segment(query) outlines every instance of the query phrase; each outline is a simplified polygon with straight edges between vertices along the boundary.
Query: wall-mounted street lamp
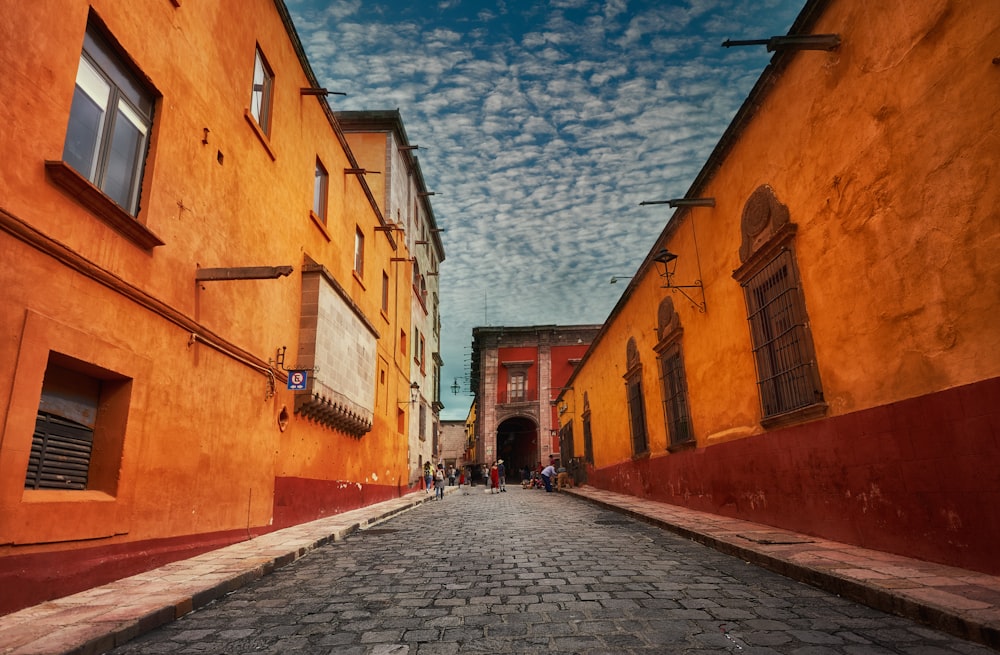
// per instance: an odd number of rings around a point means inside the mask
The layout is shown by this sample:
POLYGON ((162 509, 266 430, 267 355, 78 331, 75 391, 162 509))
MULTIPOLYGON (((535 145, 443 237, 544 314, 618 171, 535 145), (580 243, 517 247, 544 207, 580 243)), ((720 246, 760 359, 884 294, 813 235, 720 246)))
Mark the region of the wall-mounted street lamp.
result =
POLYGON ((459 392, 461 388, 460 386, 457 378, 455 378, 453 383, 451 386, 451 390, 453 394, 453 395, 457 395, 459 392))
POLYGON ((630 279, 635 276, 628 276, 618 275, 616 276, 612 276, 610 279, 609 284, 616 284, 619 280, 630 279))
MULTIPOLYGON (((673 292, 679 291, 683 295, 703 314, 708 310, 702 280, 698 279, 693 284, 675 284, 674 279, 674 273, 676 266, 677 255, 663 248, 652 259, 656 263, 659 275, 666 281, 662 288, 669 288, 673 292), (696 301, 685 289, 689 288, 699 289, 701 297, 701 302, 696 301)), ((678 198, 666 200, 644 201, 640 203, 641 206, 666 204, 672 208, 687 207, 715 207, 715 197, 699 197, 697 198, 678 198)), ((698 257, 697 239, 692 216, 692 234, 696 258, 698 257)), ((700 257, 698 259, 699 279, 701 276, 700 257)))
POLYGON ((806 35, 795 35, 777 36, 764 39, 738 40, 727 40, 721 44, 725 47, 752 45, 766 45, 767 51, 771 52, 781 50, 821 50, 830 51, 839 47, 841 40, 839 34, 810 34, 806 35))
POLYGON ((676 267, 677 255, 664 248, 659 251, 653 259, 657 267, 657 273, 666 281, 662 288, 668 288, 673 292, 678 291, 688 299, 701 313, 705 313, 707 309, 703 284, 700 279, 691 284, 675 284, 674 277, 676 267), (701 302, 697 301, 684 290, 689 288, 699 289, 701 296, 701 302))
POLYGON ((411 404, 415 404, 419 397, 419 384, 415 381, 410 384, 410 401, 403 401, 399 402, 400 405, 411 404))

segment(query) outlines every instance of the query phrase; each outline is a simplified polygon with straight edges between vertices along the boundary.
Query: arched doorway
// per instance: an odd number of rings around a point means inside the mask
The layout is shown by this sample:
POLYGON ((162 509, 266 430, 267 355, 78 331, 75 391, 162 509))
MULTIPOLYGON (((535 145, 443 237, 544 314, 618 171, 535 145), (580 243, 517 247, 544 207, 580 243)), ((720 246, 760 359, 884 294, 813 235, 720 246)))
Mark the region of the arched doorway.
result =
POLYGON ((521 480, 521 472, 526 466, 534 469, 538 463, 539 442, 538 427, 533 419, 524 417, 512 417, 501 422, 497 429, 496 438, 496 444, 497 458, 505 461, 506 477, 509 482, 515 482, 521 480))

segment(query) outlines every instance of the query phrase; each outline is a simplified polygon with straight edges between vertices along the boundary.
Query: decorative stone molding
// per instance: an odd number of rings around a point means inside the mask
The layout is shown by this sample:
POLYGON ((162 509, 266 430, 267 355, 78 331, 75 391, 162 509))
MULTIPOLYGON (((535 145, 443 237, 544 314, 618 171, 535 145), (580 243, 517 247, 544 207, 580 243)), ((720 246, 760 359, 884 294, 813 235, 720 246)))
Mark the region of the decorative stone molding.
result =
POLYGON ((768 185, 760 185, 750 196, 744 206, 741 223, 742 240, 739 253, 741 263, 745 263, 756 251, 783 227, 789 223, 789 212, 786 206, 778 201, 773 189, 768 185))

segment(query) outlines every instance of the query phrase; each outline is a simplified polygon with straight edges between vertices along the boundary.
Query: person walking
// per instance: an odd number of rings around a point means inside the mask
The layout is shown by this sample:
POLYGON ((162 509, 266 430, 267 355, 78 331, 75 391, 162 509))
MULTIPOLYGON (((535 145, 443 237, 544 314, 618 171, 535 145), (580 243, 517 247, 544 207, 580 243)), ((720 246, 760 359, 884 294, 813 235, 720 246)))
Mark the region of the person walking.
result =
POLYGON ((424 478, 425 494, 429 494, 433 484, 433 471, 430 462, 426 462, 424 469, 424 478))
POLYGON ((435 474, 435 479, 434 483, 435 487, 435 500, 443 500, 444 496, 445 482, 445 472, 442 465, 439 465, 435 474))
POLYGON ((489 468, 490 491, 491 494, 495 493, 499 488, 499 478, 498 467, 496 463, 495 463, 489 468))
POLYGON ((551 463, 542 470, 541 474, 546 492, 552 492, 552 478, 556 473, 556 469, 551 463))
POLYGON ((499 459, 497 463, 498 483, 499 492, 506 492, 505 483, 505 471, 504 460, 499 459))

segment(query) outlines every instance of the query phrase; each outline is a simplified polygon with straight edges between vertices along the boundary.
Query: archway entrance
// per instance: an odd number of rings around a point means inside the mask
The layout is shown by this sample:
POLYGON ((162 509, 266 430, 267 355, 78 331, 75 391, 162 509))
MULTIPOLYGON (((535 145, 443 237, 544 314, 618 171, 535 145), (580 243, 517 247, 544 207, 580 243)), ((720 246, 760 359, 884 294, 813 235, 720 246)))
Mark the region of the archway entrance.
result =
POLYGON ((539 438, 537 425, 532 419, 523 417, 514 417, 502 421, 497 429, 496 439, 497 459, 504 459, 507 482, 516 484, 521 478, 521 472, 526 466, 534 470, 538 463, 539 438))

